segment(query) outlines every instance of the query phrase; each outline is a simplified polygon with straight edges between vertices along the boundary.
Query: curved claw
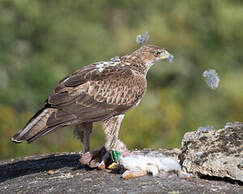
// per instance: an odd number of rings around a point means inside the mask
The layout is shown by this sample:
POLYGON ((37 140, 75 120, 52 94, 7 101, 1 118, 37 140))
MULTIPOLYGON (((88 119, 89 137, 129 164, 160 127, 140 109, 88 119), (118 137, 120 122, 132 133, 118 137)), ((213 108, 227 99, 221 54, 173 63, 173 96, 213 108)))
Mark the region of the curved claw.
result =
POLYGON ((102 160, 98 166, 99 169, 104 170, 106 167, 107 162, 108 162, 110 157, 110 153, 108 152, 106 152, 104 156, 103 155, 102 160))
POLYGON ((80 160, 79 160, 82 165, 88 165, 92 158, 92 154, 89 152, 86 153, 81 155, 80 160))
POLYGON ((100 150, 96 150, 82 154, 80 160, 79 160, 82 165, 86 165, 90 167, 91 168, 97 168, 97 167, 102 170, 106 168, 106 165, 109 160, 110 156, 110 152, 109 152, 104 148, 106 147, 102 147, 100 150))

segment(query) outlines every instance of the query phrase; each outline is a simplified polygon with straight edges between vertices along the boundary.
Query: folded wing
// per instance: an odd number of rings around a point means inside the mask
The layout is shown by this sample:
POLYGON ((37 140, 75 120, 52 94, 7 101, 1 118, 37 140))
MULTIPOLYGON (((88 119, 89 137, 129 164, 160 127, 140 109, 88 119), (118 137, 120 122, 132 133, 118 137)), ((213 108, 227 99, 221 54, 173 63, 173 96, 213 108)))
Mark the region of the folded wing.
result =
POLYGON ((129 66, 109 66, 101 69, 97 68, 97 64, 92 64, 82 68, 60 81, 56 88, 46 101, 45 105, 32 117, 25 127, 12 137, 13 142, 20 143, 26 140, 30 143, 42 136, 57 128, 63 127, 68 125, 86 122, 94 122, 103 120, 115 115, 121 114, 125 112, 139 101, 143 94, 146 86, 146 79, 138 73, 129 68, 129 66))

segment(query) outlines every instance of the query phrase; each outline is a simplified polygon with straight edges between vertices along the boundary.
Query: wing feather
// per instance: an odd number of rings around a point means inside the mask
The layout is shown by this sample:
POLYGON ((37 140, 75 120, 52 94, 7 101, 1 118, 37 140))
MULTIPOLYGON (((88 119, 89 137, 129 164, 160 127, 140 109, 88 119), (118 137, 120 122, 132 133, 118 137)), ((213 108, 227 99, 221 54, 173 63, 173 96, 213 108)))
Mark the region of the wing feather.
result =
POLYGON ((73 124, 85 122, 93 122, 106 119, 116 115, 122 114, 137 103, 141 98, 145 91, 146 85, 146 80, 144 76, 126 66, 121 65, 115 66, 111 61, 112 66, 111 67, 107 61, 108 66, 106 68, 102 63, 98 64, 102 69, 98 68, 97 64, 94 64, 84 67, 78 70, 60 81, 58 85, 53 92, 48 98, 42 109, 36 113, 30 121, 26 125, 26 126, 13 136, 12 140, 15 142, 20 143, 26 140, 30 143, 42 136, 58 128, 73 124))
MULTIPOLYGON (((130 108, 135 105, 137 101, 141 98, 144 93, 146 86, 146 80, 143 76, 126 66, 112 66, 104 68, 103 71, 99 71, 93 64, 79 70, 62 80, 54 91, 48 98, 48 102, 50 106, 66 113, 65 117, 70 116, 70 119, 76 119, 73 117, 76 117, 77 122, 88 122, 102 120, 115 115, 122 114, 130 108)), ((49 124, 53 126, 56 118, 56 123, 61 123, 62 116, 58 115, 59 111, 52 116, 51 115, 49 124)))

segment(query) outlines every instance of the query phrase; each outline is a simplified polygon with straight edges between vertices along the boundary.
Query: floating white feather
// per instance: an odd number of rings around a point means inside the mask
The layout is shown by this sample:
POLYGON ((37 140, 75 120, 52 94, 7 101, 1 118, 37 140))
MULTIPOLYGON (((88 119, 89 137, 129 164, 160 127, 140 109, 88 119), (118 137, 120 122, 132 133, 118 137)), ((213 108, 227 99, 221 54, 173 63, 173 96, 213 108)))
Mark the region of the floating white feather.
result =
POLYGON ((219 82, 220 80, 215 70, 214 69, 210 69, 210 70, 207 71, 207 70, 203 72, 203 77, 205 77, 205 81, 210 88, 215 90, 219 85, 219 82))

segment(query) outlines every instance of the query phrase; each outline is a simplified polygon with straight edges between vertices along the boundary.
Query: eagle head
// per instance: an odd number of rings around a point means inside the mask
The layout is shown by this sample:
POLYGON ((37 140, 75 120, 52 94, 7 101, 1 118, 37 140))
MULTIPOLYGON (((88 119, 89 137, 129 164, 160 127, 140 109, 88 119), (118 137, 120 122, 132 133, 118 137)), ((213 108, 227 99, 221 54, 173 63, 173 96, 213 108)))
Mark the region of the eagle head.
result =
POLYGON ((139 48, 135 53, 138 57, 146 61, 154 63, 160 60, 166 59, 170 62, 173 62, 174 56, 167 51, 163 48, 158 47, 160 46, 151 45, 147 45, 139 48))
POLYGON ((143 72, 147 73, 148 69, 155 63, 160 60, 166 59, 170 62, 173 62, 174 56, 167 51, 165 49, 158 46, 152 45, 146 45, 141 47, 132 54, 132 56, 134 56, 138 58, 142 61, 143 61, 145 66, 145 71, 143 72))

